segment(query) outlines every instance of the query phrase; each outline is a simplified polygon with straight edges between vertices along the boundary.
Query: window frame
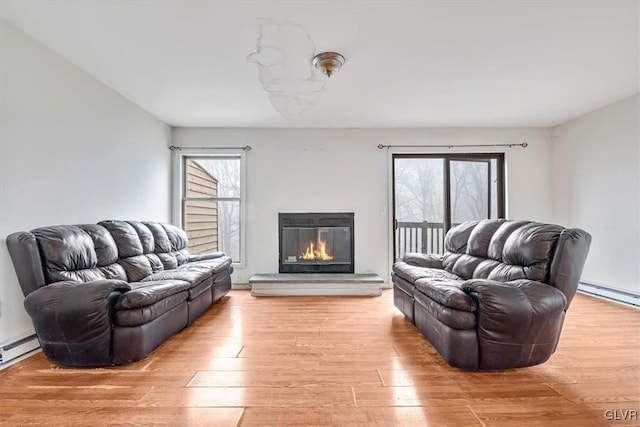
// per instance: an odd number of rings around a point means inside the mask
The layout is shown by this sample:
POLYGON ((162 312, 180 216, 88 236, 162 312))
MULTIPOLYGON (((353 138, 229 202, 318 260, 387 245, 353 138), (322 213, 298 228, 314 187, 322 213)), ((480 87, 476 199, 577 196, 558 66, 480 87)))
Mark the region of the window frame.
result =
MULTIPOLYGON (((487 161, 496 160, 497 197, 496 218, 506 218, 506 195, 507 191, 506 174, 506 156, 504 152, 476 152, 454 153, 422 153, 400 152, 391 152, 389 157, 390 165, 390 217, 391 221, 390 234, 391 249, 390 254, 390 258, 394 263, 396 250, 395 243, 395 230, 397 222, 396 216, 395 171, 395 160, 403 158, 407 159, 428 158, 442 159, 443 163, 443 199, 444 207, 443 218, 444 234, 452 228, 451 219, 451 202, 450 167, 452 161, 487 161)), ((489 186, 489 201, 491 198, 491 186, 489 186)))
POLYGON ((183 149, 179 151, 174 151, 172 181, 172 223, 184 229, 185 225, 185 214, 183 206, 185 190, 185 166, 188 159, 201 160, 220 158, 239 158, 240 162, 240 197, 236 198, 220 197, 215 200, 238 200, 240 205, 239 208, 240 222, 239 233, 239 260, 233 260, 232 264, 236 268, 244 268, 246 264, 246 155, 245 151, 241 149, 235 150, 222 150, 210 149, 206 150, 198 149, 183 149))

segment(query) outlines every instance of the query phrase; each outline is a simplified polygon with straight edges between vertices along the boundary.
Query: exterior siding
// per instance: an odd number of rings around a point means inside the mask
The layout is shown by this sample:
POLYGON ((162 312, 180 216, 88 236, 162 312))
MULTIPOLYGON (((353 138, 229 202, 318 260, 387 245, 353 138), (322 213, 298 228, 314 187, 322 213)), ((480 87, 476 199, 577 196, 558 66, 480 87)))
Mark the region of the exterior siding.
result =
POLYGON ((217 197, 218 181, 210 174, 196 161, 190 159, 186 161, 185 194, 187 198, 183 205, 184 209, 184 225, 189 241, 188 246, 189 252, 193 254, 219 251, 218 228, 218 207, 216 201, 203 199, 199 200, 190 198, 208 198, 217 197))

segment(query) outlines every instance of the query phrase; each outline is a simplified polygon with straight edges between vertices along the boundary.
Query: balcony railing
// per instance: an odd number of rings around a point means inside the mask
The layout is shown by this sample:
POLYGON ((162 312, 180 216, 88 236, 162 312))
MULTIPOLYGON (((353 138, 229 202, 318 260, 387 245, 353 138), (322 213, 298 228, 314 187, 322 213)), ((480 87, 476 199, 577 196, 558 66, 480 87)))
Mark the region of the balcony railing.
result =
POLYGON ((431 222, 397 222, 397 226, 395 234, 395 259, 400 260, 405 253, 410 252, 431 253, 444 254, 444 224, 431 222))

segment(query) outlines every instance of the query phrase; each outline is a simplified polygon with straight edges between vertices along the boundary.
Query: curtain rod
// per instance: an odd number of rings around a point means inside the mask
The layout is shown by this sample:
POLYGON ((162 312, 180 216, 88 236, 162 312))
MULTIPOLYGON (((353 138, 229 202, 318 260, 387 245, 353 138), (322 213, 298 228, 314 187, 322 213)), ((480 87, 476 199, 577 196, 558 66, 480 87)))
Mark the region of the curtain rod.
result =
POLYGON ((249 151, 253 148, 252 147, 248 145, 241 147, 183 147, 171 145, 169 148, 172 151, 181 151, 184 149, 210 150, 235 150, 240 149, 245 151, 249 151))
POLYGON ((470 147, 520 147, 524 148, 528 147, 528 143, 524 142, 519 144, 474 144, 452 145, 387 145, 381 144, 377 145, 377 149, 390 148, 445 148, 470 147))

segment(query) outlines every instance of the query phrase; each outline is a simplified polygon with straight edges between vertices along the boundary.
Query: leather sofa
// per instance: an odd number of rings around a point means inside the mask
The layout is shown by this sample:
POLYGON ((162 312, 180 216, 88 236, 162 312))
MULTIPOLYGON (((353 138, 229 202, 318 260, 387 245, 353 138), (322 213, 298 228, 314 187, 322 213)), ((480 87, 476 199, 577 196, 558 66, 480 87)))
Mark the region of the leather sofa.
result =
POLYGON ((467 370, 500 370, 532 366, 545 362, 555 351, 567 309, 576 291, 592 238, 584 230, 564 228, 558 225, 500 219, 465 222, 451 229, 445 236, 445 251, 444 255, 412 253, 405 254, 403 260, 394 264, 392 276, 395 305, 417 328, 437 350, 449 365, 467 370))
POLYGON ((52 362, 63 367, 94 367, 127 364, 144 358, 167 339, 192 323, 231 289, 231 258, 221 253, 188 255, 186 233, 174 225, 151 222, 119 221, 103 221, 95 225, 63 225, 38 228, 28 232, 13 233, 7 237, 7 246, 25 297, 24 305, 31 318, 43 351, 52 362))

